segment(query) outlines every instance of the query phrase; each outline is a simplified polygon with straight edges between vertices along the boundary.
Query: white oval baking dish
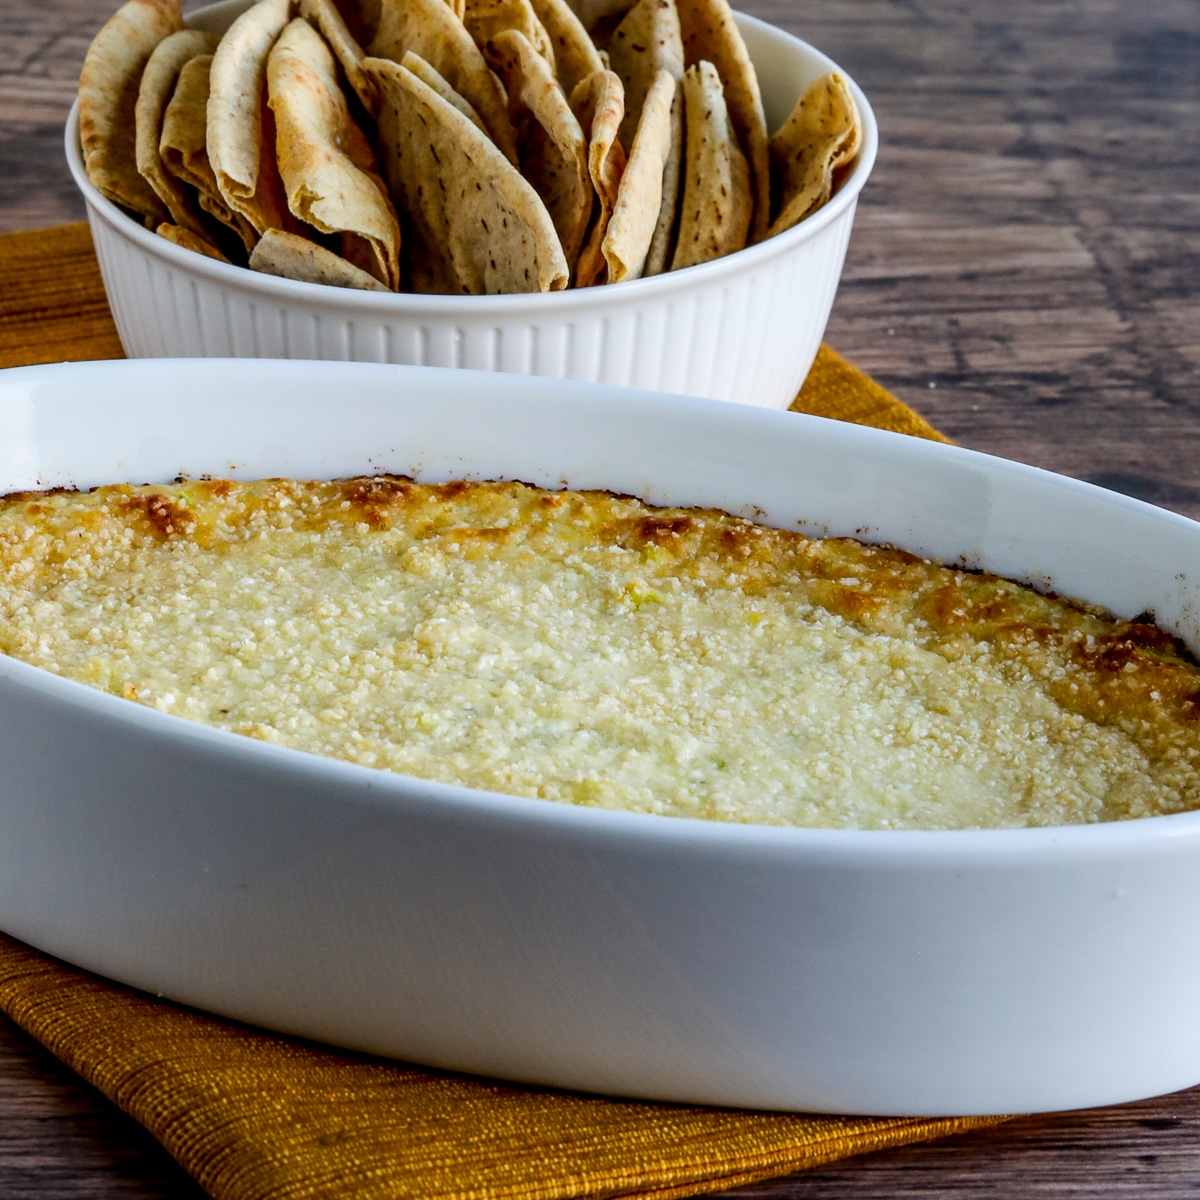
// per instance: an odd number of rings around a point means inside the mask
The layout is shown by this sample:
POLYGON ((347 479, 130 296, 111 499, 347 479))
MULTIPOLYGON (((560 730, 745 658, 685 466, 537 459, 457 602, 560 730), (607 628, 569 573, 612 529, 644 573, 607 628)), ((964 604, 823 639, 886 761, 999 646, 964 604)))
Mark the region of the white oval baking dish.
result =
MULTIPOLYGON (((776 238, 714 262, 625 284, 530 296, 461 296, 383 295, 284 280, 207 259, 156 236, 108 201, 87 181, 79 146, 77 103, 68 117, 64 143, 70 171, 85 200, 103 280, 122 343, 129 357, 251 357, 346 360, 479 369, 664 390, 781 409, 791 404, 815 357, 839 283, 858 196, 874 164, 879 137, 873 111, 856 83, 849 83, 863 120, 863 147, 835 197, 818 213, 776 238)), ((836 65, 817 49, 766 22, 739 15, 739 24, 758 69, 770 129, 782 123, 807 84, 836 65)), ((189 25, 220 33, 248 4, 248 0, 226 0, 188 16, 189 25)))
MULTIPOLYGON (((328 1042, 465 1071, 606 1093, 728 1105, 879 1114, 997 1113, 1108 1104, 1200 1082, 1200 812, 1090 827, 974 832, 851 832, 741 826, 577 808, 433 784, 283 749, 181 720, 0 657, 0 928, 70 962, 200 1008, 328 1042)), ((497 375, 346 364, 175 360, 34 367, 0 373, 0 490, 204 475, 331 477, 389 469, 428 479, 514 477, 541 484, 604 487, 662 502, 721 506, 785 526, 861 535, 1048 585, 1130 616, 1148 608, 1193 647, 1200 646, 1200 524, 1093 487, 963 450, 836 422, 668 396, 497 375)))

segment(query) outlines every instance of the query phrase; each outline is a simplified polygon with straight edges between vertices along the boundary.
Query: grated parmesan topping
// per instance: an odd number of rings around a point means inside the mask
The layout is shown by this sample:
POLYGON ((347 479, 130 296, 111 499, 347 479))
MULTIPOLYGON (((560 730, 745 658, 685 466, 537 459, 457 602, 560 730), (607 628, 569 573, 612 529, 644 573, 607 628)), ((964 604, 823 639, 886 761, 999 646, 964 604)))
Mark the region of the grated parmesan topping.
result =
POLYGON ((642 812, 778 825, 888 829, 998 827, 1094 822, 1198 807, 1197 667, 1165 635, 986 576, 967 575, 888 549, 804 538, 719 514, 656 509, 601 493, 548 493, 516 484, 420 486, 396 479, 325 484, 216 482, 13 498, 0 511, 0 650, 22 660, 163 711, 278 744, 378 768, 522 796, 642 812))

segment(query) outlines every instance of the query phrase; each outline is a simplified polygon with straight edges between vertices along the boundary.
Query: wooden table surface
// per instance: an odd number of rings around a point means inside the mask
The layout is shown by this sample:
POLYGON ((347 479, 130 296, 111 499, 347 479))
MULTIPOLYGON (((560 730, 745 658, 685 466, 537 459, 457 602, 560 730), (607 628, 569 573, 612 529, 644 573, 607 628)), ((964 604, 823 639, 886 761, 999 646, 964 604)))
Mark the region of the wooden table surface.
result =
MULTIPOLYGON (((793 30, 823 48, 857 79, 873 101, 882 131, 878 167, 864 193, 828 340, 960 443, 1082 477, 1200 518, 1200 2, 1189 0, 853 0, 743 0, 744 7, 793 30)), ((1022 1119, 988 1132, 856 1159, 729 1195, 815 1200, 866 1196, 1176 1197, 1200 1191, 1200 1089, 1170 1097, 1094 1112, 1022 1119)), ((11 1025, 0 1023, 0 1198, 188 1198, 200 1194, 148 1136, 11 1025)), ((0 230, 43 227, 83 216, 60 151, 61 129, 87 43, 116 0, 0 0, 0 230)))

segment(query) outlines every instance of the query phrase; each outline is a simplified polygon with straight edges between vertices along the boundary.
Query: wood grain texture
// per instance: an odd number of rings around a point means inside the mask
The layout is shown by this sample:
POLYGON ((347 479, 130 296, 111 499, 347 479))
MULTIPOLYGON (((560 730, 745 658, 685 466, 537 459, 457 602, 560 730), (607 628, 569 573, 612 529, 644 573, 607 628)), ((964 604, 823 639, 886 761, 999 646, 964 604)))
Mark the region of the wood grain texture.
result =
POLYGON ((0 1195, 9 1200, 202 1200, 204 1193, 185 1176, 159 1145, 140 1127, 4 1017, 0 1016, 0 1195))
MULTIPOLYGON (((879 165, 864 193, 828 341, 961 443, 1086 478, 1200 518, 1200 5, 1194 0, 1011 0, 1003 6, 984 0, 741 0, 741 6, 796 32, 825 50, 862 84, 882 127, 879 165)), ((726 1195, 798 1200, 893 1196, 961 1200, 978 1196, 1146 1198, 1187 1197, 1200 1192, 1200 1095, 1197 1091, 1096 1112, 1021 1119, 993 1131, 869 1156, 726 1195)), ((0 1018, 0 1198, 188 1200, 199 1193, 144 1132, 0 1018)), ((84 215, 62 159, 61 130, 88 40, 116 4, 99 0, 0 0, 0 231, 54 225, 84 215)))

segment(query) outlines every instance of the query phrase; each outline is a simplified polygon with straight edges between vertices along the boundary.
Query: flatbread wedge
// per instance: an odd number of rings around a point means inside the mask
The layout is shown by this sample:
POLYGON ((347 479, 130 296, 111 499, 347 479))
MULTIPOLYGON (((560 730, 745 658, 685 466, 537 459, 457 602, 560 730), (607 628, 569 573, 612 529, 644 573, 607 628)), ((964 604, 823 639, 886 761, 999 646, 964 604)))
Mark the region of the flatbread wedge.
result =
MULTIPOLYGON (((612 69, 621 77, 625 90, 626 111, 620 134, 622 145, 631 146, 647 92, 657 72, 666 68, 678 82, 683 78, 684 56, 680 24, 675 0, 640 0, 620 22, 609 43, 608 52, 612 69)), ((643 276, 656 275, 666 270, 676 237, 683 157, 684 131, 683 93, 681 88, 676 91, 672 107, 670 148, 664 168, 660 213, 643 270, 643 276)))
POLYGON ((405 67, 387 60, 368 58, 364 65, 380 95, 379 140, 381 166, 393 196, 406 215, 431 266, 420 282, 460 294, 510 293, 560 290, 568 284, 569 268, 552 221, 539 196, 498 149, 465 116, 405 67))
POLYGON ((545 59, 519 31, 509 29, 497 35, 488 45, 489 58, 505 85, 509 96, 510 114, 517 129, 521 174, 535 188, 551 217, 569 267, 574 269, 592 212, 594 197, 588 166, 588 148, 582 129, 545 59))
POLYGON ((276 162, 274 121, 266 97, 266 63, 271 48, 289 20, 290 0, 260 0, 235 20, 221 40, 212 60, 207 116, 207 152, 221 196, 230 209, 243 215, 260 234, 271 228, 295 230, 297 223, 290 215, 276 162))
POLYGON ((188 228, 169 223, 162 223, 155 232, 161 237, 181 247, 219 261, 229 263, 228 259, 215 244, 206 237, 188 228))
POLYGON ((136 136, 136 108, 141 75, 154 49, 164 38, 184 28, 178 0, 128 0, 102 27, 89 46, 81 72, 79 88, 79 128, 82 153, 88 178, 106 198, 146 217, 154 228, 169 216, 168 209, 137 169, 136 136))
POLYGON ((206 152, 207 106, 212 55, 201 55, 188 61, 180 71, 176 85, 163 116, 159 150, 164 167, 176 178, 196 189, 199 207, 215 219, 237 232, 249 252, 259 237, 253 227, 243 216, 232 211, 221 196, 206 152))
POLYGON ((265 232, 250 255, 249 268, 263 273, 300 281, 361 290, 388 292, 387 288, 370 274, 316 243, 299 235, 274 229, 265 232))
POLYGON ((637 0, 569 0, 570 5, 599 51, 604 52, 613 31, 623 17, 637 0))
POLYGON ((182 69, 191 59, 214 52, 218 40, 215 36, 194 30, 182 30, 167 36, 153 51, 142 74, 135 111, 135 144, 137 169, 170 211, 174 226, 186 228, 202 238, 207 236, 202 214, 194 197, 179 178, 167 170, 162 158, 160 146, 164 116, 182 69))
POLYGON ((500 33, 511 30, 519 31, 549 64, 552 74, 555 70, 555 53, 547 31, 534 10, 530 0, 466 0, 463 18, 464 25, 484 54, 488 58, 487 44, 500 33))
POLYGON ((645 278, 666 271, 677 240, 681 197, 684 151, 684 103, 682 87, 677 86, 670 115, 671 127, 669 148, 663 171, 662 198, 658 217, 643 271, 645 278))
POLYGON ((595 72, 604 69, 598 51, 583 24, 565 0, 531 0, 533 9, 544 27, 553 47, 556 77, 567 95, 571 95, 579 83, 595 72))
POLYGON ((411 51, 429 63, 448 84, 470 104, 483 122, 495 144, 512 164, 518 160, 516 135, 507 112, 507 100, 503 87, 489 68, 482 53, 461 21, 443 0, 382 0, 378 29, 368 48, 370 56, 401 64, 406 53, 411 51))
POLYGON ((611 69, 622 79, 625 95, 625 115, 620 132, 622 146, 631 147, 647 92, 659 70, 668 69, 677 81, 682 80, 684 71, 684 52, 676 0, 641 0, 625 16, 612 36, 608 48, 611 69))
POLYGON ((677 246, 670 268, 677 270, 727 255, 745 247, 753 205, 748 165, 729 122, 720 78, 713 64, 703 61, 687 69, 683 85, 687 120, 685 181, 677 246))
POLYGON ((593 219, 578 259, 574 281, 576 286, 590 286, 604 282, 608 266, 601 249, 616 202, 620 181, 626 166, 626 156, 617 135, 623 115, 623 88, 619 77, 613 72, 601 69, 578 84, 571 95, 571 106, 588 140, 588 162, 589 174, 596 196, 593 219))
POLYGON ((366 137, 353 120, 338 82, 336 59, 323 39, 302 16, 288 23, 270 53, 267 66, 269 103, 275 116, 278 165, 292 214, 323 233, 341 235, 342 255, 394 291, 399 285, 400 226, 366 137))
POLYGON ((671 111, 677 85, 670 71, 660 69, 647 95, 642 114, 618 191, 616 204, 602 242, 602 251, 607 264, 607 283, 636 279, 642 275, 662 204, 662 182, 671 144, 671 111))
POLYGON ((772 138, 769 145, 771 162, 778 180, 780 193, 779 211, 769 230, 770 237, 791 227, 826 203, 832 195, 834 172, 851 161, 858 152, 861 142, 861 119, 855 102, 844 79, 834 71, 818 79, 806 90, 781 128, 772 138))
POLYGON ((756 242, 766 235, 770 216, 770 177, 765 114, 756 72, 729 4, 727 0, 677 0, 686 64, 708 61, 715 66, 722 81, 730 119, 750 167, 754 201, 750 241, 756 242))
POLYGON ((469 103, 452 88, 447 82, 434 68, 418 55, 408 51, 404 57, 402 65, 470 120, 484 135, 488 137, 488 132, 481 119, 469 103))
POLYGON ((340 64, 348 82, 368 112, 373 111, 374 98, 371 94, 361 69, 361 64, 365 54, 361 45, 352 34, 337 7, 329 0, 298 0, 298 12, 317 29, 328 44, 340 64))

